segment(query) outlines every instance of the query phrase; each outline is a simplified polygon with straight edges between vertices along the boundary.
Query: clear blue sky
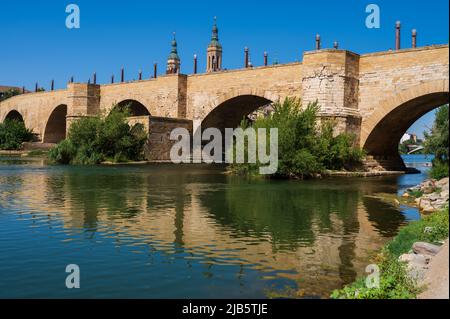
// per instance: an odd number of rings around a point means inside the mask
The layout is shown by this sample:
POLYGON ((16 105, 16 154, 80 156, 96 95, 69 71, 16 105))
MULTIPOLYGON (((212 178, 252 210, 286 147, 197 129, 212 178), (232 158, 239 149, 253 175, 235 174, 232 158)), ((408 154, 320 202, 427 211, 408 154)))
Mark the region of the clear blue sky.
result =
MULTIPOLYGON (((87 81, 93 72, 97 72, 99 82, 108 82, 112 73, 118 77, 121 66, 125 67, 127 80, 135 79, 141 67, 146 78, 151 74, 153 62, 158 62, 160 72, 164 71, 173 31, 176 31, 183 73, 192 73, 192 55, 198 53, 200 71, 205 69, 205 51, 210 38, 213 17, 217 15, 220 40, 224 49, 223 66, 229 69, 241 67, 243 63, 243 47, 249 46, 253 65, 261 65, 265 49, 269 54, 269 63, 275 56, 281 63, 301 60, 303 51, 314 49, 314 34, 321 33, 324 47, 331 47, 334 40, 339 41, 341 48, 360 53, 388 50, 394 46, 394 22, 399 19, 402 23, 402 47, 410 47, 410 33, 412 28, 418 29, 418 45, 439 44, 448 43, 449 9, 448 0, 419 1, 408 0, 297 1, 236 1, 232 0, 222 1, 140 1, 134 0, 122 1, 82 0, 60 1, 18 1, 3 0, 0 5, 0 28, 1 32, 0 61, 0 85, 12 85, 33 88, 36 81, 48 89, 51 79, 55 79, 57 88, 63 88, 72 74, 77 82, 87 81), (65 25, 66 16, 65 9, 69 3, 79 4, 81 12, 81 29, 68 30, 65 25), (381 12, 381 29, 366 29, 365 24, 366 15, 365 8, 370 2, 379 5, 381 12)), ((421 134, 423 123, 414 129, 421 134)), ((428 116, 426 123, 432 121, 432 116, 428 116)))

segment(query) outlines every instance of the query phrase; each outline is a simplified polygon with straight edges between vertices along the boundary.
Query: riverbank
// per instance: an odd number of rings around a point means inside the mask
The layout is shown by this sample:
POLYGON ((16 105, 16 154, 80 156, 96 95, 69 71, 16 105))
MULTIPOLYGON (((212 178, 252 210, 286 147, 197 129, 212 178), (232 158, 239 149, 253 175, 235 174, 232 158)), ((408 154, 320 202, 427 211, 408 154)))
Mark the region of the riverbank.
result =
MULTIPOLYGON (((327 170, 321 174, 317 174, 317 178, 336 177, 366 177, 389 176, 394 176, 406 174, 408 172, 400 171, 346 171, 342 170, 342 171, 327 170)), ((48 150, 24 150, 14 151, 4 150, 0 150, 0 156, 12 156, 21 157, 25 158, 30 157, 34 158, 39 157, 43 159, 48 159, 48 150)), ((140 161, 135 161, 119 162, 105 161, 100 164, 105 166, 138 165, 170 164, 172 164, 171 160, 167 160, 149 161, 144 160, 140 161)), ((230 171, 226 171, 225 174, 235 174, 230 171)), ((226 165, 219 163, 218 164, 214 164, 215 166, 219 165, 226 165)), ((193 163, 190 165, 198 165, 198 163, 193 163)))
POLYGON ((379 288, 368 288, 363 277, 357 281, 339 290, 334 291, 330 297, 340 299, 403 299, 426 298, 448 298, 448 274, 449 270, 448 247, 449 218, 448 197, 448 177, 439 181, 433 180, 427 180, 415 187, 407 189, 400 200, 417 206, 423 214, 422 220, 412 222, 402 228, 398 234, 381 251, 372 262, 380 267, 379 288))

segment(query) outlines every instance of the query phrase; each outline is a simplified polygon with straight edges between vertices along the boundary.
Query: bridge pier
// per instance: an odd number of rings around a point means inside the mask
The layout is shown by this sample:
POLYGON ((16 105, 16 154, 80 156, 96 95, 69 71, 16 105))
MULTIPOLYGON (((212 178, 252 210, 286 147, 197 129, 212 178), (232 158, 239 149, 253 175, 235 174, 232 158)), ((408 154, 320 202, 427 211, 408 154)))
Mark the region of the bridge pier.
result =
POLYGON ((359 138, 361 126, 361 116, 358 109, 359 77, 359 68, 360 56, 350 51, 333 49, 305 52, 302 67, 302 89, 303 103, 306 104, 317 101, 320 107, 319 114, 321 119, 332 120, 334 124, 336 134, 343 133, 350 133, 355 134, 356 139, 355 143, 359 143, 359 138))
POLYGON ((66 128, 67 133, 71 124, 78 119, 88 116, 92 116, 100 114, 100 85, 95 84, 77 83, 69 83, 67 90, 67 105, 66 128))

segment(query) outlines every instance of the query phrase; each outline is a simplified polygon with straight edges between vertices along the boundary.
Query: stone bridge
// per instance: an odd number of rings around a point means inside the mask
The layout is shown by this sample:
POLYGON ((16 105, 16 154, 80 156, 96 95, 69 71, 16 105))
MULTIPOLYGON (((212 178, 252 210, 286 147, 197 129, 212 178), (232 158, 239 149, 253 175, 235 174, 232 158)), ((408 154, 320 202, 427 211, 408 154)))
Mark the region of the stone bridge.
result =
POLYGON ((70 82, 65 90, 22 94, 8 99, 0 103, 0 121, 10 118, 20 119, 37 134, 39 141, 46 143, 55 143, 64 138, 71 121, 84 116, 108 113, 114 105, 130 105, 132 113, 136 120, 144 123, 148 131, 152 151, 147 157, 158 160, 167 159, 170 146, 169 135, 172 128, 181 126, 192 129, 193 120, 202 120, 202 127, 236 127, 242 118, 262 106, 289 97, 300 97, 304 103, 319 101, 321 117, 335 119, 337 130, 355 133, 361 146, 376 159, 394 162, 397 166, 403 164, 399 158, 397 147, 401 136, 418 118, 433 109, 447 103, 449 99, 449 45, 430 46, 360 55, 346 50, 328 49, 305 52, 302 62, 213 72, 188 75, 178 73, 170 74, 147 80, 102 85, 70 82))

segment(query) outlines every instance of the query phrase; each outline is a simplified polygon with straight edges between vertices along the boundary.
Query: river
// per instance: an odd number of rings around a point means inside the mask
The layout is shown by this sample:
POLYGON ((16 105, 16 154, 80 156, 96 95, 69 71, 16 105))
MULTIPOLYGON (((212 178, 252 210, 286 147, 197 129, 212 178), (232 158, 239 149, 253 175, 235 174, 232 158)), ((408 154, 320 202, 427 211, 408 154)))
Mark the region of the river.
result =
MULTIPOLYGON (((299 297, 328 297, 331 291, 364 274, 364 269, 375 252, 398 232, 400 226, 421 217, 416 208, 398 207, 378 198, 379 194, 396 194, 426 178, 426 167, 419 166, 423 174, 364 178, 333 178, 305 181, 255 180, 224 175, 221 167, 208 166, 155 165, 98 167, 48 166, 43 160, 0 157, 0 298, 263 298, 280 292, 296 291, 299 297), (67 264, 79 265, 81 273, 81 289, 67 289, 65 285, 67 264)), ((419 158, 411 157, 410 162, 420 162, 419 158)))

